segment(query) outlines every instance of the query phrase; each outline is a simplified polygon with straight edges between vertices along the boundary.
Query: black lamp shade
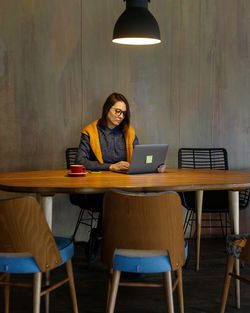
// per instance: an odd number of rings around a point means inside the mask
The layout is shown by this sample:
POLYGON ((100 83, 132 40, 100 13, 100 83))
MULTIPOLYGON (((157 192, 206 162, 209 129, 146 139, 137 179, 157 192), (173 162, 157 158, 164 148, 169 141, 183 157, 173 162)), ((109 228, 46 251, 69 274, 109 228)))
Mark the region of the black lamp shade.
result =
POLYGON ((127 6, 125 11, 121 15, 117 21, 114 28, 113 35, 113 42, 117 43, 126 44, 142 45, 149 44, 155 44, 160 42, 160 32, 158 24, 156 20, 153 15, 149 12, 147 8, 147 4, 149 0, 127 0, 127 6))

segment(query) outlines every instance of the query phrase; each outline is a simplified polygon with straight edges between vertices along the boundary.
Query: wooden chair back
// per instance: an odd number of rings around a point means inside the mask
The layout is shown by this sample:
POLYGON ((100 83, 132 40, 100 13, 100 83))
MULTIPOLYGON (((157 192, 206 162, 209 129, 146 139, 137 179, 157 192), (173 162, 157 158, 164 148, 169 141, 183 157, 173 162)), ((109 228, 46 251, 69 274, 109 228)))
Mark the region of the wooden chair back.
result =
POLYGON ((0 227, 1 231, 0 242, 0 252, 9 253, 31 253, 41 271, 44 272, 53 269, 62 263, 62 259, 53 236, 48 225, 42 210, 39 204, 35 199, 26 197, 28 198, 17 198, 4 200, 0 200, 0 227))
POLYGON ((177 270, 184 265, 185 261, 184 238, 182 220, 182 211, 180 198, 178 194, 174 192, 148 193, 149 194, 132 193, 114 190, 106 193, 104 199, 103 224, 102 259, 105 265, 112 269, 114 252, 115 248, 126 249, 149 250, 167 250, 170 257, 171 264, 173 270, 177 270))

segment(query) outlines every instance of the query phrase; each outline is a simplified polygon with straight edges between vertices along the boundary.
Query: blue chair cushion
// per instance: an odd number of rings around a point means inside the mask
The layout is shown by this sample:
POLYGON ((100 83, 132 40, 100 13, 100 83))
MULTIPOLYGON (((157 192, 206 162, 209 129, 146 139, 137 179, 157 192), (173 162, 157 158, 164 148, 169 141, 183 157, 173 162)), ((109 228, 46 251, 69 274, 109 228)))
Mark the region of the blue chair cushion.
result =
MULTIPOLYGON (((168 255, 162 255, 162 253, 157 254, 157 252, 150 256, 150 254, 146 252, 140 253, 141 250, 127 250, 123 253, 122 249, 116 249, 114 259, 113 265, 113 269, 126 272, 135 273, 155 273, 171 271, 171 266, 170 259, 168 255), (134 252, 134 257, 133 255, 134 252)), ((185 258, 187 258, 188 252, 188 246, 186 241, 185 243, 185 258)))
MULTIPOLYGON (((0 253, 0 272, 7 273, 17 273, 15 274, 22 273, 30 273, 41 272, 34 258, 30 254, 26 253, 0 253)), ((55 237, 56 244, 63 260, 63 262, 59 265, 61 265, 73 257, 74 253, 74 247, 73 243, 71 239, 60 237, 55 237)))

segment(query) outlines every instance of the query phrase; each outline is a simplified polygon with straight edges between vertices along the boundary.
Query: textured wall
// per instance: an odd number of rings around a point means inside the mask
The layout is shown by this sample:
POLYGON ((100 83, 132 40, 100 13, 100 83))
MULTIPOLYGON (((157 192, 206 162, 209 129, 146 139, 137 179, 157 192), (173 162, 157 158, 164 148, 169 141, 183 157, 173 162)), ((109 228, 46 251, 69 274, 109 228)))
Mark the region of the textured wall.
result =
MULTIPOLYGON (((111 41, 113 25, 124 8, 123 0, 75 0, 71 1, 59 0, 0 0, 0 171, 8 171, 65 168, 64 152, 66 147, 78 145, 82 127, 100 116, 102 105, 105 99, 111 92, 116 91, 124 93, 130 101, 132 110, 132 121, 141 143, 169 143, 168 167, 177 167, 177 150, 182 146, 209 147, 223 146, 229 151, 230 168, 250 171, 250 0, 152 0, 148 6, 157 19, 161 30, 162 44, 156 46, 138 47, 114 45, 111 41)), ((55 231, 60 233, 64 231, 69 219, 73 222, 78 210, 70 206, 67 196, 57 195, 55 199, 55 231)))

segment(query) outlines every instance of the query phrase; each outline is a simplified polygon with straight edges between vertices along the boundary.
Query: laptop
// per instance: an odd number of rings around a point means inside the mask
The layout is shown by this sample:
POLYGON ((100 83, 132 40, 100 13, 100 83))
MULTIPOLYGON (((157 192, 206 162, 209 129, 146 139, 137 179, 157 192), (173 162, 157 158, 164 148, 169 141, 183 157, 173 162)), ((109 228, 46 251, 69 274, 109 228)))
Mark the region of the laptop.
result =
POLYGON ((145 144, 143 145, 135 145, 133 151, 133 153, 129 169, 125 171, 119 171, 120 173, 133 174, 155 173, 160 165, 165 164, 166 157, 168 149, 168 144, 145 144))

